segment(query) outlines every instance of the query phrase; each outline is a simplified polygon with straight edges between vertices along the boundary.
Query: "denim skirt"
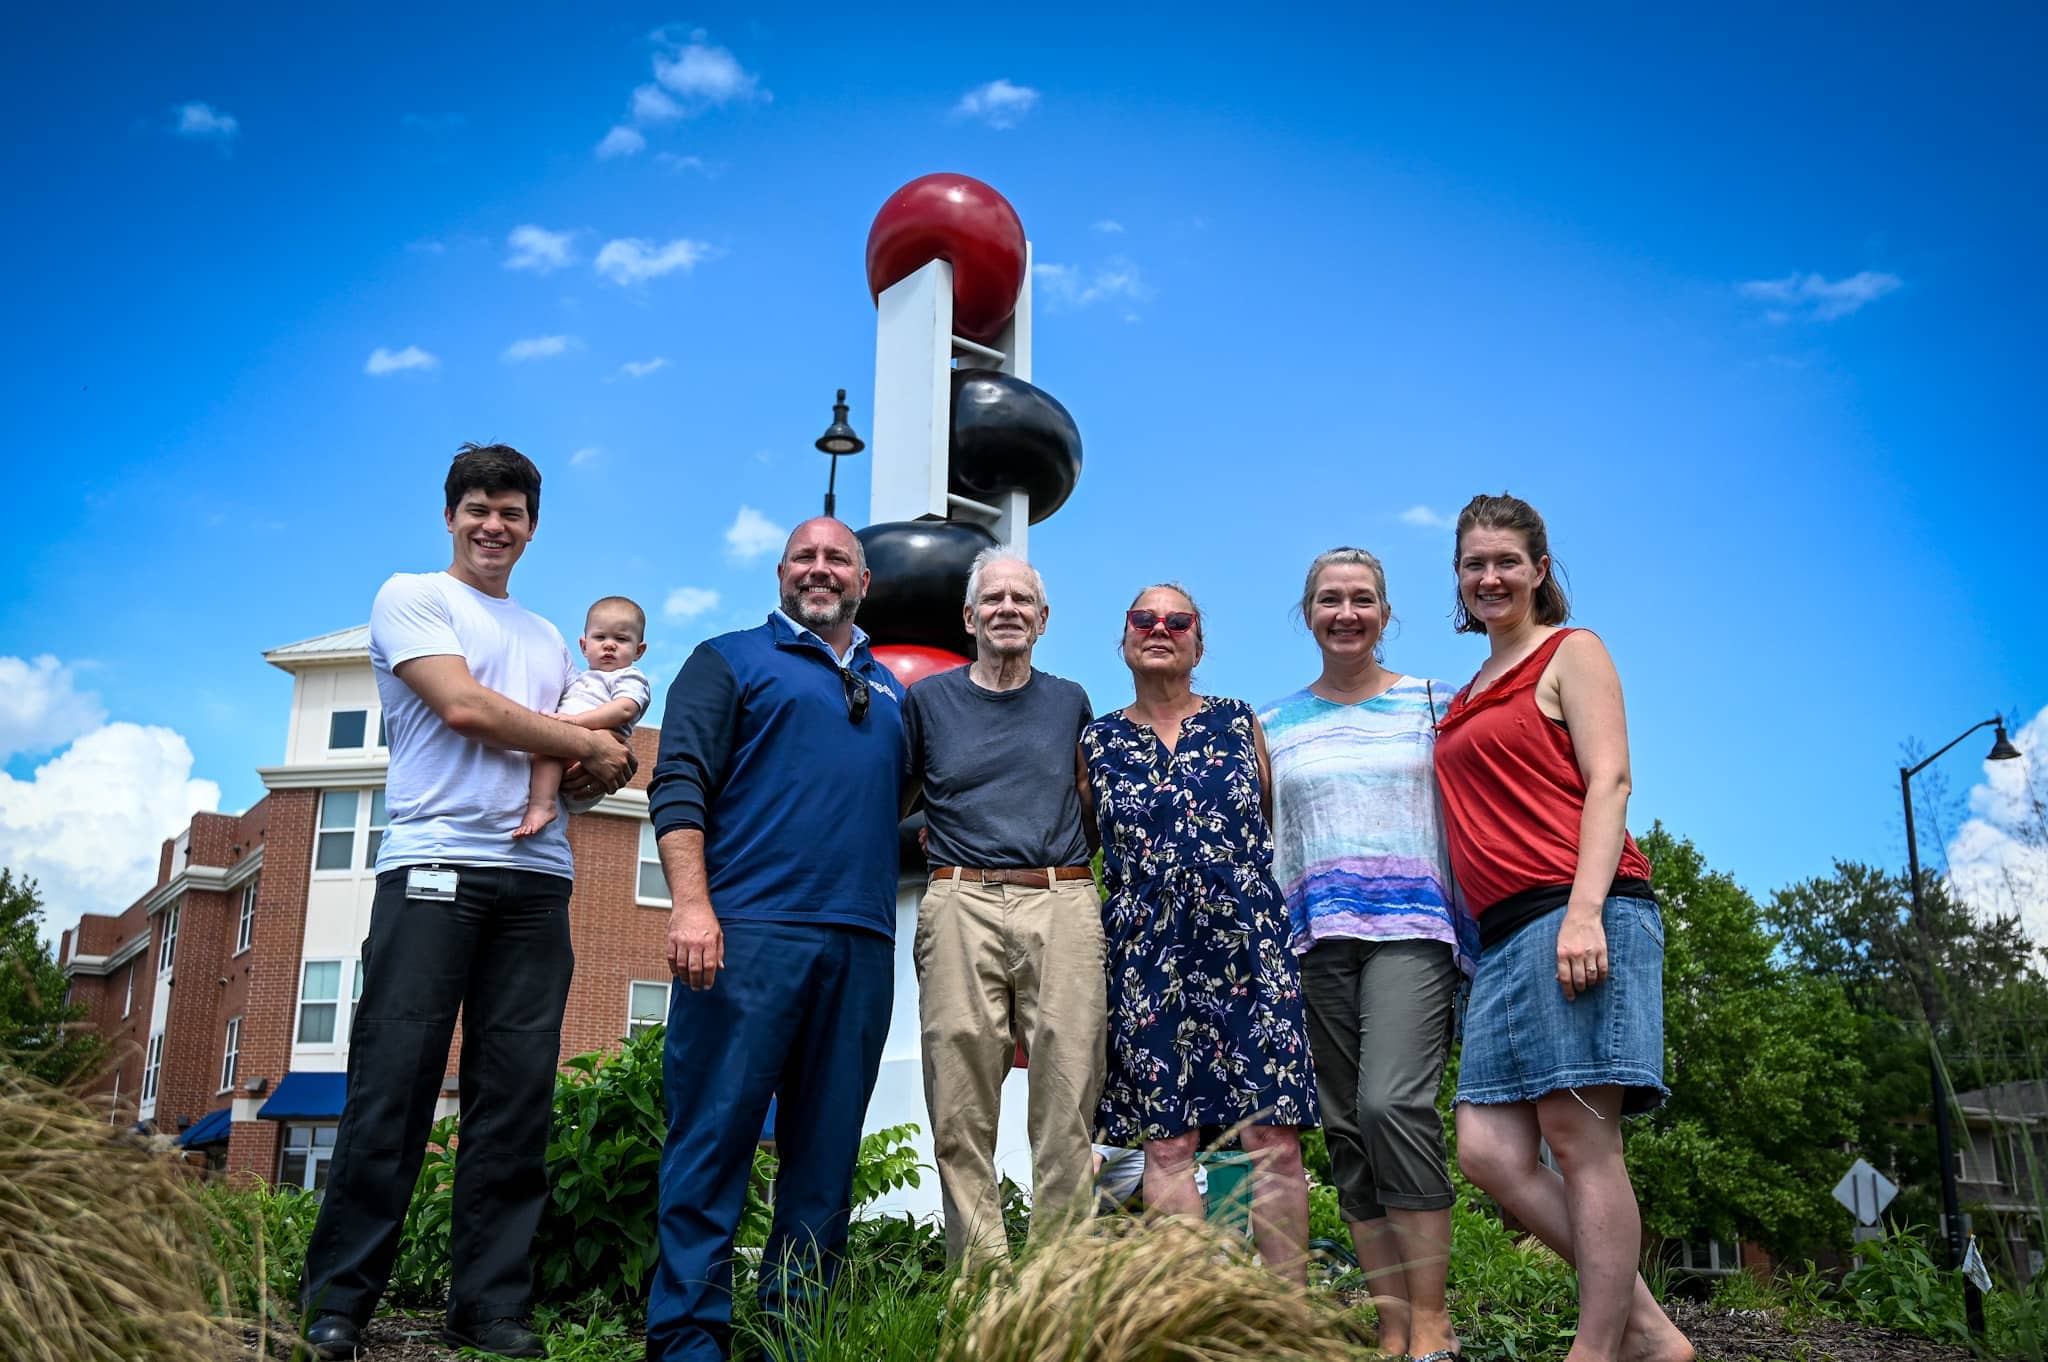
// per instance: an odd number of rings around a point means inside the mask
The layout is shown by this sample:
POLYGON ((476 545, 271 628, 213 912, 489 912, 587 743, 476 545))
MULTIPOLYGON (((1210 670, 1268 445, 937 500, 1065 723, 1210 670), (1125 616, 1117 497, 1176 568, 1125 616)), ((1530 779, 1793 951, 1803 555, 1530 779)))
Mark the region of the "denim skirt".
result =
POLYGON ((1616 895, 1605 900, 1603 919, 1610 963, 1609 977, 1569 1002, 1557 977, 1556 942, 1566 911, 1562 906, 1532 921, 1508 939, 1484 952, 1473 980, 1464 1023, 1457 1100, 1484 1106, 1534 1100, 1557 1090, 1610 1085, 1623 1087, 1623 1114, 1653 1111, 1665 1099, 1662 985, 1664 942, 1661 914, 1654 900, 1616 895))

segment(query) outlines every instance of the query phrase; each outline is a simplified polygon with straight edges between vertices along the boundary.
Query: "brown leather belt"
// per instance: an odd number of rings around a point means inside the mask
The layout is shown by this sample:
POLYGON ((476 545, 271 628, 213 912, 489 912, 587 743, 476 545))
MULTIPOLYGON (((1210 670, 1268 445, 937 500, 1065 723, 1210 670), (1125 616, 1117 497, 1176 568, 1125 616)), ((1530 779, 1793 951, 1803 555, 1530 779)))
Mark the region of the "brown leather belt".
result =
MULTIPOLYGON (((996 883, 1043 889, 1050 887, 1046 869, 980 869, 951 866, 938 866, 931 870, 930 879, 934 881, 944 878, 985 884, 996 883)), ((1051 876, 1058 881, 1091 880, 1092 873, 1088 866, 1063 866, 1050 869, 1051 876)))

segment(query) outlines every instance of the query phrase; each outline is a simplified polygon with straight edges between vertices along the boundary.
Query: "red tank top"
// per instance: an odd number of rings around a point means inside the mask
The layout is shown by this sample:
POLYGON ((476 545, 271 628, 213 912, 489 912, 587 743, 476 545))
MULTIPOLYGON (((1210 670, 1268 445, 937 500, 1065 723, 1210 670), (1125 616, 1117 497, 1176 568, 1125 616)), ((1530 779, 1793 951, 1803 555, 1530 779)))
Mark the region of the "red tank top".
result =
MULTIPOLYGON (((1446 815, 1446 831, 1453 871, 1466 902, 1475 917, 1509 897, 1535 888, 1571 885, 1577 873, 1579 832, 1586 792, 1568 728, 1544 714, 1535 700, 1535 686, 1564 639, 1578 630, 1561 629, 1474 698, 1469 685, 1454 698, 1436 733, 1435 764, 1446 815)), ((1649 880, 1652 872, 1648 860, 1626 832, 1615 879, 1649 880)))

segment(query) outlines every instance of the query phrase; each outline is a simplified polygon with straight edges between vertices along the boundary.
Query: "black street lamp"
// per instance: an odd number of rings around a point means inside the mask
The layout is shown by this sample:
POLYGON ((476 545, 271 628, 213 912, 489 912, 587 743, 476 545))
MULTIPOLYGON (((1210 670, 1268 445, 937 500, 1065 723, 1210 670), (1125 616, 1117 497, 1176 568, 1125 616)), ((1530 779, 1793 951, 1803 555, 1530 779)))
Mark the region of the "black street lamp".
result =
MULTIPOLYGON (((1995 742, 1985 760, 2001 761, 2019 758, 2022 754, 2008 739, 2002 719, 1996 716, 1973 726, 1916 765, 1899 769, 1909 860, 1911 906, 1914 925, 1922 941, 1921 959, 1908 965, 1928 1022, 1935 1129, 1940 1170, 1949 1270, 1958 1270, 1964 1261, 1964 1242, 1950 1116, 1953 1097, 1936 1047, 1941 1011, 1932 976, 1933 936, 1926 919, 1921 890, 1921 878, 1910 784, 1911 778, 1972 734, 1988 726, 1995 726, 1995 742)), ((1981 1292, 1967 1278, 1964 1284, 1967 1322, 1972 1333, 1981 1337, 1984 1327, 1981 1292)))
POLYGON ((864 442, 847 422, 848 408, 845 389, 838 389, 835 402, 832 423, 814 443, 817 450, 831 457, 831 468, 824 500, 823 512, 826 517, 836 516, 836 466, 838 458, 859 454, 865 447, 864 442))

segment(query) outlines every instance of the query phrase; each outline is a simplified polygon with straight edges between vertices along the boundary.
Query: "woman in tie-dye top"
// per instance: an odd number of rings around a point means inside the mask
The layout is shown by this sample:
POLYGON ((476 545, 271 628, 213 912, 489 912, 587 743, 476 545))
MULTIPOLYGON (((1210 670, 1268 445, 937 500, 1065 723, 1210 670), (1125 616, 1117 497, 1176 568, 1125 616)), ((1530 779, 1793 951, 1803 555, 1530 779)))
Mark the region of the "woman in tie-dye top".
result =
POLYGON ((1298 954, 1324 1125, 1341 1207, 1379 1306, 1381 1349, 1435 1360, 1455 1355, 1456 1340, 1444 1305, 1452 1194, 1436 1097, 1446 1059, 1461 972, 1469 972, 1477 933, 1456 903, 1433 764, 1434 722, 1455 688, 1389 671, 1381 662, 1380 645, 1391 616, 1382 566, 1365 550, 1341 547, 1317 556, 1309 571, 1300 608, 1322 654, 1322 672, 1311 685, 1262 708, 1274 783, 1275 874, 1288 906, 1293 950, 1298 954))

